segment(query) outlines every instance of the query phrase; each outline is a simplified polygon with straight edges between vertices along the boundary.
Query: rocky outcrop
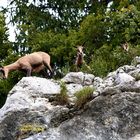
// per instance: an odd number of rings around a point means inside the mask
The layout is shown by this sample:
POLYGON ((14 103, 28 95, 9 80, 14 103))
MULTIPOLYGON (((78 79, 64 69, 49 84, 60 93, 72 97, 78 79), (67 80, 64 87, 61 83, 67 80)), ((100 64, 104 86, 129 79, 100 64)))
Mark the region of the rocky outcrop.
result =
POLYGON ((119 68, 115 71, 110 73, 104 78, 96 77, 93 75, 80 72, 76 73, 75 72, 69 73, 63 78, 59 81, 52 80, 48 80, 43 78, 33 77, 25 77, 20 81, 13 88, 9 93, 5 104, 0 110, 0 140, 22 140, 20 139, 29 140, 139 140, 140 138, 140 71, 139 62, 140 58, 136 57, 133 62, 131 66, 126 65, 119 68), (67 89, 67 93, 73 104, 76 98, 74 93, 79 90, 86 86, 91 86, 95 88, 91 101, 86 103, 81 109, 77 109, 73 106, 65 105, 55 105, 49 100, 53 97, 55 97, 60 94, 61 90, 61 82, 65 82, 67 89))

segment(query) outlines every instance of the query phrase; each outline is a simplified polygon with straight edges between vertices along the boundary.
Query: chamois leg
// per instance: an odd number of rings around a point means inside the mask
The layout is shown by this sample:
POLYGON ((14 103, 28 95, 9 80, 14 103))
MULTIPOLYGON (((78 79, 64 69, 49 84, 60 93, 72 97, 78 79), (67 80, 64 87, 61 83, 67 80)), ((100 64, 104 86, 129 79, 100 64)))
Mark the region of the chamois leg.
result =
POLYGON ((39 72, 44 78, 48 78, 49 76, 49 75, 46 70, 47 69, 44 69, 39 72))
POLYGON ((53 71, 50 65, 50 63, 48 63, 45 61, 44 60, 44 65, 48 68, 51 74, 51 78, 53 74, 53 71))
POLYGON ((48 69, 49 69, 50 75, 49 77, 52 78, 53 74, 53 71, 50 65, 47 65, 48 69))
POLYGON ((31 67, 30 69, 26 69, 27 73, 26 72, 26 77, 32 76, 31 75, 31 71, 32 73, 31 67))

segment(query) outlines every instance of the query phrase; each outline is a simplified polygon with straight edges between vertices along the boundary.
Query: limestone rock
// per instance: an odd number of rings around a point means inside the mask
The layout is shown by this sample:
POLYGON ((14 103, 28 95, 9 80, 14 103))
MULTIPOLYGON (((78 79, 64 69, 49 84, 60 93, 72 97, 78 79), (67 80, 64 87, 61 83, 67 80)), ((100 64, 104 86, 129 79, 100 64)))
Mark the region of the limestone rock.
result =
MULTIPOLYGON (((15 85, 9 93, 5 104, 0 110, 0 140, 21 140, 19 139, 28 140, 139 140, 140 134, 140 80, 136 77, 139 73, 139 69, 138 65, 132 66, 125 65, 119 68, 115 71, 108 74, 106 78, 95 77, 94 75, 81 72, 75 72, 69 73, 63 78, 59 81, 52 80, 48 80, 43 78, 31 77, 25 77, 15 85), (61 81, 65 82, 69 97, 71 102, 73 102, 75 98, 74 93, 79 90, 80 90, 86 86, 94 87, 93 98, 83 106, 80 110, 74 107, 70 107, 66 105, 55 105, 50 102, 49 98, 54 97, 61 92, 61 81)), ((137 58, 137 63, 139 60, 137 58)))
POLYGON ((94 79, 95 76, 91 74, 87 74, 82 72, 71 72, 69 73, 63 78, 62 79, 63 82, 68 83, 80 84, 85 85, 91 85, 93 83, 94 79))

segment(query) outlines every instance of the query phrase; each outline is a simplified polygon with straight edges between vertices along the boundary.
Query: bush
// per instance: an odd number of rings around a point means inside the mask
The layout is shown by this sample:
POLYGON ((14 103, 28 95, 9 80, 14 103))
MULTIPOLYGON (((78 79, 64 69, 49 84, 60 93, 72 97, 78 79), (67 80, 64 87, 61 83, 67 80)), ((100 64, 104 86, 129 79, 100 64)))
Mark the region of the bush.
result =
POLYGON ((6 100, 8 92, 12 89, 13 85, 12 86, 11 81, 7 80, 0 80, 0 108, 3 106, 6 100))
POLYGON ((134 57, 136 57, 140 52, 140 47, 138 46, 133 46, 130 44, 129 43, 130 47, 130 48, 128 52, 124 51, 120 46, 112 47, 114 46, 105 45, 103 46, 95 52, 94 56, 92 56, 90 64, 91 69, 93 70, 92 72, 95 76, 104 77, 110 72, 114 71, 118 68, 124 65, 130 65, 134 57))
POLYGON ((61 87, 60 94, 56 95, 56 99, 57 103, 59 103, 61 105, 68 104, 69 102, 68 98, 69 98, 68 94, 67 93, 67 89, 65 83, 61 82, 60 87, 61 87))
POLYGON ((16 84, 21 80, 24 75, 24 73, 16 71, 15 71, 11 73, 10 72, 8 79, 2 80, 0 80, 0 106, 1 108, 4 104, 6 100, 7 96, 7 95, 9 92, 14 86, 16 84))
POLYGON ((92 87, 85 87, 81 90, 76 92, 75 95, 77 99, 75 105, 75 106, 79 108, 83 107, 83 105, 92 99, 92 95, 94 90, 92 87))

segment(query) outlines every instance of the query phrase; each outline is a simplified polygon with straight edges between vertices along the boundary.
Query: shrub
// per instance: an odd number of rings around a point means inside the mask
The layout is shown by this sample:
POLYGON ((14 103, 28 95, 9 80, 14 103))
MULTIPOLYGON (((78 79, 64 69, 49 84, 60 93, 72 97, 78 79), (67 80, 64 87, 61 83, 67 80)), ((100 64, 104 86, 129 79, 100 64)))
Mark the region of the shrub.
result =
POLYGON ((60 87, 61 87, 60 94, 56 95, 56 99, 57 103, 61 104, 62 105, 70 103, 69 102, 68 98, 69 98, 68 94, 67 93, 67 89, 65 83, 61 82, 60 87))
POLYGON ((10 73, 8 79, 2 80, 1 78, 0 83, 0 106, 1 108, 4 104, 6 100, 7 96, 7 95, 9 92, 15 85, 15 84, 19 83, 17 82, 21 80, 24 75, 24 73, 17 71, 13 71, 15 72, 10 73))
POLYGON ((130 46, 129 44, 130 48, 128 52, 125 52, 120 46, 112 47, 114 46, 105 45, 103 46, 96 51, 95 52, 95 53, 91 58, 90 66, 93 71, 92 72, 95 76, 104 77, 110 72, 114 71, 118 68, 124 65, 130 65, 132 60, 133 60, 133 58, 137 56, 140 52, 140 47, 138 46, 135 47, 131 45, 130 46))
POLYGON ((92 95, 94 90, 92 87, 85 87, 81 90, 76 92, 75 95, 77 99, 75 105, 75 106, 79 108, 83 107, 83 105, 92 99, 92 95))
POLYGON ((12 89, 13 85, 10 80, 0 80, 0 108, 3 106, 6 100, 8 92, 12 89))

